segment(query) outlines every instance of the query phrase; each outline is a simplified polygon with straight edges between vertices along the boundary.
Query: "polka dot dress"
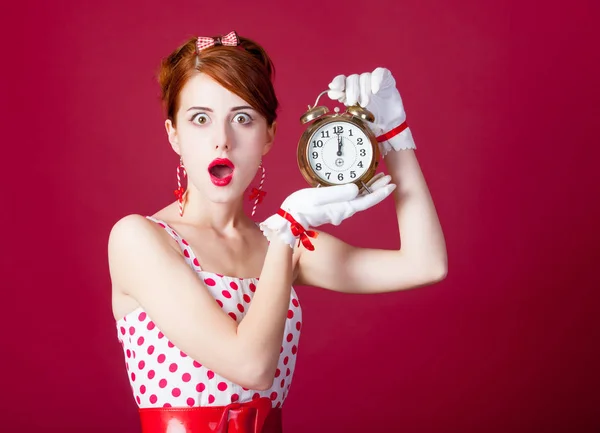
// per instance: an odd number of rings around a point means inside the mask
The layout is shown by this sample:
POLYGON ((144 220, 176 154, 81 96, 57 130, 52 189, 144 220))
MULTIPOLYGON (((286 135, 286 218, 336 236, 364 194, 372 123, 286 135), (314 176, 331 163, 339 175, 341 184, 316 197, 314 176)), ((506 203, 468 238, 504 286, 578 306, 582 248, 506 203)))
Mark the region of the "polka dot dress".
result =
MULTIPOLYGON (((292 288, 284 335, 274 382, 270 389, 261 391, 244 388, 228 380, 196 361, 180 350, 164 335, 141 306, 116 322, 118 339, 123 348, 126 367, 134 398, 140 408, 165 407, 221 406, 236 402, 244 402, 263 397, 270 397, 273 407, 281 407, 288 393, 293 376, 302 322, 302 312, 296 293, 292 288)), ((146 217, 161 226, 177 241, 183 252, 186 262, 195 270, 219 305, 231 318, 239 323, 248 310, 258 283, 258 279, 244 279, 219 275, 201 270, 199 262, 187 242, 163 221, 150 217, 146 217)))

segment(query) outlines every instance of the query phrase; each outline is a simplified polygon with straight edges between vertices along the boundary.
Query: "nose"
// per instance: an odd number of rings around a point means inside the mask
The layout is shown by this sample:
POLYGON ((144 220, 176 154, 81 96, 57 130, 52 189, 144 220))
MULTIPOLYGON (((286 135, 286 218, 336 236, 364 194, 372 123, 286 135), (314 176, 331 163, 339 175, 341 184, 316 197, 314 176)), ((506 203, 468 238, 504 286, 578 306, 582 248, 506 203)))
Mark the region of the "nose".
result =
POLYGON ((215 148, 217 150, 231 150, 233 139, 231 128, 228 122, 223 122, 223 124, 219 126, 216 130, 214 138, 215 148))

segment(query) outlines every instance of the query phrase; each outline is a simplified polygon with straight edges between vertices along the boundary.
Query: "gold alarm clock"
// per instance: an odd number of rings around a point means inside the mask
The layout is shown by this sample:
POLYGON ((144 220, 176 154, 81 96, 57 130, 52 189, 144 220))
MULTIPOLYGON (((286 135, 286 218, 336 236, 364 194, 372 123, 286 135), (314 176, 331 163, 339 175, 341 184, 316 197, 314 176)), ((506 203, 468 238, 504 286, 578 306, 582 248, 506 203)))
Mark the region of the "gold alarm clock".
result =
POLYGON ((300 121, 303 125, 310 124, 302 135, 299 141, 297 157, 299 169, 307 182, 313 187, 328 186, 355 183, 359 188, 368 190, 367 183, 375 174, 380 158, 379 146, 376 137, 365 122, 374 122, 373 114, 358 105, 349 106, 342 114, 337 106, 332 114, 326 106, 317 106, 319 98, 328 91, 324 91, 319 94, 313 107, 309 106, 307 112, 301 116, 300 121))

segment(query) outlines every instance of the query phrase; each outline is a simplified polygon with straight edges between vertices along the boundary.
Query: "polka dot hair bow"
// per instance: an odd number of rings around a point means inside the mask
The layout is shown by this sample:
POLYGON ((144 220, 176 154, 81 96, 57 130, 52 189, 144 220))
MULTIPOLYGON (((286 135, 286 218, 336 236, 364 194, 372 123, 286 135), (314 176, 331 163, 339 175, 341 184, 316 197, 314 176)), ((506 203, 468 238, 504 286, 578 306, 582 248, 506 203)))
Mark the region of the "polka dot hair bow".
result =
POLYGON ((198 37, 196 44, 197 48, 198 53, 202 50, 212 46, 222 45, 229 46, 237 46, 239 43, 239 39, 236 32, 234 31, 227 34, 227 35, 215 38, 211 37, 198 37))

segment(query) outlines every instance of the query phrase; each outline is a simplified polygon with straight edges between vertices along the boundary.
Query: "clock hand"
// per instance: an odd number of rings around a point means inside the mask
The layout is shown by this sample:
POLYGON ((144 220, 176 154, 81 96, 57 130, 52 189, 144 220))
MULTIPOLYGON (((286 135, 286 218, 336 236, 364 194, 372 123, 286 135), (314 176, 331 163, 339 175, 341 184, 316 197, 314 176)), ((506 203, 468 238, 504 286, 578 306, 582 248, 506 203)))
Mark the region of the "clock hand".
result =
POLYGON ((343 142, 342 144, 342 139, 341 135, 338 134, 338 147, 337 156, 342 156, 342 153, 341 149, 343 142))

